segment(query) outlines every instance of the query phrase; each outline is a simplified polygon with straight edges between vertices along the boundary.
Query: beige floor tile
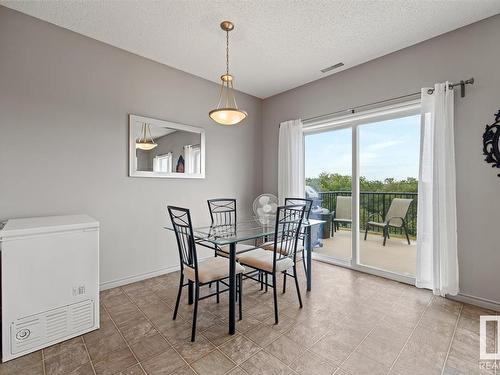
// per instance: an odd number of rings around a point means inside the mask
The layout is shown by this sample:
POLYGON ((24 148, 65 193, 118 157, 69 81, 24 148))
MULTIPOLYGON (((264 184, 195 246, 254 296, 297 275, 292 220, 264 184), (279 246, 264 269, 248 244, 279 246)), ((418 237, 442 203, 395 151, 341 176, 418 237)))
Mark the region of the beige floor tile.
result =
POLYGON ((120 305, 129 304, 130 300, 126 294, 121 291, 121 293, 119 293, 112 295, 107 296, 102 300, 104 304, 108 309, 116 307, 120 305))
POLYGON ((399 353, 403 348, 404 342, 399 342, 388 337, 380 336, 378 334, 374 335, 370 334, 359 346, 356 350, 356 352, 382 364, 390 367, 397 357, 399 353))
POLYGON ((308 348, 310 347, 320 339, 328 332, 328 328, 314 322, 307 322, 301 321, 294 324, 285 334, 285 335, 298 344, 302 345, 308 348))
POLYGON ((363 354, 358 352, 354 352, 341 366, 342 369, 350 373, 358 375, 385 375, 390 370, 390 366, 382 364, 374 360, 363 354))
MULTIPOLYGON (((450 354, 457 358, 474 363, 476 363, 480 360, 479 356, 480 346, 480 339, 479 335, 469 330, 461 328, 457 328, 451 347, 450 354)), ((494 350, 495 342, 493 338, 488 338, 486 343, 487 351, 493 352, 494 350)))
POLYGON ((121 325, 130 320, 138 319, 143 316, 139 309, 132 302, 128 302, 120 305, 115 305, 111 306, 107 309, 111 317, 117 325, 121 325))
POLYGON ((248 373, 244 371, 241 367, 236 367, 227 374, 229 375, 247 375, 248 373))
POLYGON ((199 375, 222 375, 230 370, 235 367, 235 363, 230 360, 223 354, 219 351, 215 350, 198 360, 191 364, 193 368, 199 375))
POLYGON ((191 363, 204 356, 215 349, 215 346, 200 334, 196 338, 196 342, 191 342, 190 337, 173 343, 174 348, 178 351, 181 356, 189 363, 191 363))
POLYGON ((124 370, 117 374, 118 375, 145 375, 145 373, 139 364, 138 364, 124 370))
POLYGON ((104 291, 100 292, 100 298, 101 302, 108 306, 116 305, 127 302, 126 301, 126 297, 123 292, 123 290, 119 287, 116 288, 108 289, 104 291))
POLYGON ((93 362, 97 362, 104 358, 104 356, 109 353, 125 347, 127 345, 123 338, 112 323, 111 326, 107 328, 102 328, 89 334, 84 335, 84 341, 93 362))
MULTIPOLYGON (((237 335, 228 335, 228 296, 224 293, 219 304, 210 298, 200 303, 196 344, 190 343, 192 312, 193 307, 187 304, 187 293, 183 294, 179 316, 176 322, 172 320, 172 309, 178 282, 178 272, 101 292, 100 320, 101 328, 78 338, 44 349, 44 363, 41 351, 1 364, 0 375, 50 375, 57 372, 66 375, 93 375, 92 364, 97 374, 144 375, 141 364, 149 374, 194 374, 193 370, 176 351, 173 346, 192 364, 196 362, 199 372, 210 372, 215 362, 235 362, 229 373, 234 375, 270 373, 297 374, 319 374, 356 375, 366 373, 382 373, 392 364, 390 374, 419 375, 437 375, 488 374, 478 368, 478 336, 480 315, 497 314, 491 311, 433 296, 431 292, 366 274, 315 262, 312 291, 306 293, 302 287, 304 308, 298 308, 295 291, 291 282, 286 294, 279 294, 279 324, 275 326, 272 292, 263 293, 258 285, 249 281, 245 284, 244 319, 237 322, 237 335), (141 361, 140 365, 121 334, 125 336, 141 361)), ((305 285, 304 271, 299 267, 299 280, 301 287, 305 285)), ((490 346, 495 336, 491 327, 488 334, 490 346)), ((224 370, 224 366, 218 366, 217 372, 224 370)), ((283 281, 279 277, 278 288, 283 281)))
POLYGON ((132 366, 137 362, 129 348, 123 348, 107 354, 104 357, 101 361, 94 363, 94 368, 97 375, 111 375, 124 370, 132 366))
POLYGON ((260 351, 242 364, 240 366, 244 371, 251 375, 272 374, 285 374, 289 373, 289 370, 285 364, 272 355, 264 351, 260 351))
POLYGON ((42 360, 42 350, 36 352, 22 356, 4 363, 0 363, 0 375, 15 375, 19 374, 32 375, 43 375, 44 373, 43 365, 42 360))
POLYGON ((171 345, 165 341, 165 339, 158 334, 155 334, 144 338, 130 345, 132 350, 140 362, 144 361, 159 354, 171 349, 171 345))
POLYGON ((241 334, 237 331, 234 335, 230 335, 228 331, 228 325, 221 321, 219 323, 212 326, 202 331, 202 335, 206 338, 213 344, 217 346, 221 345, 227 341, 232 339, 241 334))
POLYGON ((291 364, 295 359, 305 352, 306 348, 303 346, 293 341, 289 338, 285 334, 265 347, 265 351, 273 355, 279 359, 287 365, 291 364))
POLYGON ((48 347, 43 350, 43 357, 46 362, 49 359, 54 356, 62 354, 67 351, 75 350, 75 347, 82 346, 83 342, 81 336, 79 336, 48 347))
POLYGON ((318 342, 311 347, 310 350, 317 354, 318 354, 327 360, 334 363, 338 365, 342 362, 353 352, 357 345, 358 344, 350 344, 345 342, 334 334, 330 333, 323 338, 318 342))
POLYGON ((306 351, 306 352, 299 356, 290 366, 290 368, 300 375, 307 375, 311 374, 320 375, 331 375, 336 370, 336 366, 330 362, 316 354, 310 351, 306 351))
POLYGON ((390 374, 421 375, 423 374, 428 375, 440 375, 444 364, 444 358, 443 354, 434 352, 431 347, 424 347, 417 345, 414 343, 408 343, 401 353, 390 372, 390 374))
POLYGON ((155 303, 150 303, 143 305, 138 304, 143 313, 150 319, 166 317, 172 319, 173 315, 173 310, 166 304, 160 300, 159 302, 155 303))
POLYGON ((437 308, 428 308, 423 315, 421 321, 419 322, 419 326, 435 332, 441 335, 452 335, 459 315, 437 308))
POLYGON ((255 328, 245 333, 245 336, 253 341, 258 345, 262 347, 266 346, 280 336, 278 332, 273 330, 268 326, 263 325, 255 328))
POLYGON ((179 370, 187 366, 185 362, 173 349, 167 351, 149 359, 141 363, 141 364, 148 375, 159 375, 170 374, 177 370, 179 370))
POLYGON ((274 316, 274 309, 264 304, 260 303, 246 309, 245 314, 248 314, 260 321, 264 321, 269 318, 274 316))
POLYGON ((233 361, 237 364, 240 364, 262 349, 252 341, 245 337, 240 335, 221 345, 219 349, 233 361))
POLYGON ((69 373, 84 364, 90 361, 89 360, 88 354, 81 336, 77 338, 58 345, 54 350, 48 349, 50 356, 44 361, 45 367, 45 371, 47 375, 61 375, 69 373))
MULTIPOLYGON (((262 322, 259 320, 250 315, 244 315, 244 317, 241 321, 239 320, 236 321, 236 328, 239 332, 244 333, 258 327, 262 326, 262 322)), ((225 311, 224 318, 222 319, 226 327, 226 331, 228 328, 227 311, 225 311)), ((273 322, 274 324, 274 319, 273 322)))
POLYGON ((188 365, 181 367, 176 370, 169 375, 196 375, 196 374, 188 365))
POLYGON ((66 374, 69 375, 94 375, 94 372, 92 364, 89 362, 85 364, 78 367, 72 371, 66 374))
POLYGON ((118 326, 118 328, 127 342, 131 344, 140 340, 146 337, 157 334, 157 332, 154 327, 144 316, 140 316, 139 318, 130 320, 118 326))
POLYGON ((170 317, 164 317, 160 318, 155 318, 151 321, 161 334, 162 334, 170 341, 178 341, 187 338, 191 336, 191 327, 192 329, 191 321, 186 321, 178 317, 175 321, 170 317))

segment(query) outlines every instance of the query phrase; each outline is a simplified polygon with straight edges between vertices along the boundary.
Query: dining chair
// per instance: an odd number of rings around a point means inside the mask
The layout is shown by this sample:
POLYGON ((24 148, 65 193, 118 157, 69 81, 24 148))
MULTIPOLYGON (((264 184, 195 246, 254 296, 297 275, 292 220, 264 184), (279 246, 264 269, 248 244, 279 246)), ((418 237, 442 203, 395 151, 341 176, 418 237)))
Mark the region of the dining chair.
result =
MULTIPOLYGON (((236 204, 236 199, 228 198, 218 198, 216 199, 211 199, 207 200, 212 226, 216 227, 219 226, 223 227, 227 226, 236 225, 237 221, 236 204)), ((216 255, 227 257, 229 256, 229 245, 217 246, 216 255)), ((236 253, 240 253, 246 251, 254 249, 255 246, 237 243, 236 246, 236 253)))
POLYGON ((390 238, 389 231, 389 227, 398 228, 403 228, 409 246, 411 244, 409 238, 405 219, 409 208, 413 200, 412 199, 395 198, 394 197, 384 219, 380 213, 375 213, 369 216, 365 231, 364 240, 366 240, 369 228, 371 226, 382 228, 383 232, 383 246, 385 246, 387 238, 390 238), (370 221, 370 218, 374 217, 378 216, 384 220, 381 221, 370 221))
MULTIPOLYGON (((290 205, 305 205, 304 218, 308 220, 311 212, 313 201, 312 199, 302 198, 291 198, 289 197, 284 199, 285 206, 290 205)), ((297 253, 302 260, 304 271, 307 272, 307 268, 305 260, 305 232, 304 228, 301 228, 299 236, 299 245, 298 243, 297 253)), ((260 246, 266 250, 273 251, 274 249, 274 245, 273 241, 269 241, 260 246)), ((286 287, 286 274, 284 274, 284 291, 286 287)))
MULTIPOLYGON (((278 324, 278 316, 277 285, 276 281, 278 273, 286 273, 286 275, 294 278, 300 307, 302 308, 302 301, 298 281, 296 267, 297 246, 306 205, 289 205, 287 206, 281 206, 277 208, 275 227, 275 233, 272 252, 262 248, 255 249, 242 254, 238 258, 240 264, 250 267, 266 275, 272 275, 272 284, 268 284, 266 276, 265 284, 273 289, 274 306, 275 314, 275 323, 278 324), (287 273, 293 269, 293 274, 287 273)), ((247 274, 247 278, 262 282, 262 278, 255 279, 247 274)))
MULTIPOLYGON (((183 287, 190 285, 192 282, 194 289, 194 304, 192 326, 191 341, 195 341, 198 306, 199 301, 210 297, 217 296, 217 303, 220 294, 229 290, 229 285, 224 280, 228 279, 229 275, 229 263, 228 259, 221 257, 210 258, 198 263, 196 244, 193 233, 191 217, 189 209, 172 206, 167 206, 168 211, 176 237, 178 247, 180 262, 180 276, 179 287, 173 316, 173 320, 176 320, 183 287), (220 292, 218 287, 216 292, 200 297, 199 288, 212 282, 221 282, 228 287, 220 292), (189 280, 188 283, 184 284, 185 277, 189 280)), ((239 318, 241 321, 242 315, 242 275, 245 270, 241 265, 236 263, 237 289, 239 297, 239 318)))

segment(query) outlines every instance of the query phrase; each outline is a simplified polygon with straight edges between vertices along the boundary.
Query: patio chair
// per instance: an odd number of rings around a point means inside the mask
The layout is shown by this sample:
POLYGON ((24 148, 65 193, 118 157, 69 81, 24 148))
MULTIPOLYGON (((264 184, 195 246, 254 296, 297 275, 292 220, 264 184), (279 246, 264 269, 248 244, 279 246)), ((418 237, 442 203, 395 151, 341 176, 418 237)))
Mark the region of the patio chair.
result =
POLYGON ((334 214, 334 218, 332 222, 333 226, 333 234, 339 228, 339 224, 348 224, 346 223, 352 224, 352 200, 351 196, 337 196, 336 202, 336 206, 334 214))
POLYGON ((387 238, 390 238, 389 233, 389 228, 403 228, 405 233, 408 244, 410 244, 407 228, 405 220, 409 207, 413 200, 413 199, 394 198, 391 203, 384 220, 378 222, 376 221, 370 221, 370 218, 378 216, 382 219, 382 215, 380 213, 376 213, 369 216, 366 225, 364 240, 366 240, 368 232, 370 226, 375 227, 383 228, 383 246, 385 246, 387 238))

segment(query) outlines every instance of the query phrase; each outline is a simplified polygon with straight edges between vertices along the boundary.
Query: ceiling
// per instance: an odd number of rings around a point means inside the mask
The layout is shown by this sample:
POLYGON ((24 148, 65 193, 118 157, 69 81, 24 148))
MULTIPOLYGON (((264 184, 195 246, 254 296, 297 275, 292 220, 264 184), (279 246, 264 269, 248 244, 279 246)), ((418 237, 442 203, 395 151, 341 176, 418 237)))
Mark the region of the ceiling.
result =
POLYGON ((374 0, 357 1, 353 0, 260 0, 242 1, 231 0, 93 1, 20 1, 0 0, 0 4, 175 68, 218 83, 225 68, 225 35, 219 27, 221 20, 228 19, 235 23, 235 30, 230 33, 230 71, 235 77, 235 88, 261 98, 265 98, 370 60, 499 13, 500 1, 452 1, 396 0, 392 1, 374 0), (320 70, 339 62, 346 64, 341 68, 323 75, 320 70))

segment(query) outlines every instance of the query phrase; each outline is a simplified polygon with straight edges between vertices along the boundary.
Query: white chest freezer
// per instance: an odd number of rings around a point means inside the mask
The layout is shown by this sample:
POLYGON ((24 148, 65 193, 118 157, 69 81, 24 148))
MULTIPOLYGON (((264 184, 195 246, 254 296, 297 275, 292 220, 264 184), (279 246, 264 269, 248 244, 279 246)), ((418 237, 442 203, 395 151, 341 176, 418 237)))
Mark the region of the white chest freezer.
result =
POLYGON ((8 220, 0 232, 2 345, 2 362, 9 360, 99 328, 99 222, 86 215, 69 215, 8 220))

